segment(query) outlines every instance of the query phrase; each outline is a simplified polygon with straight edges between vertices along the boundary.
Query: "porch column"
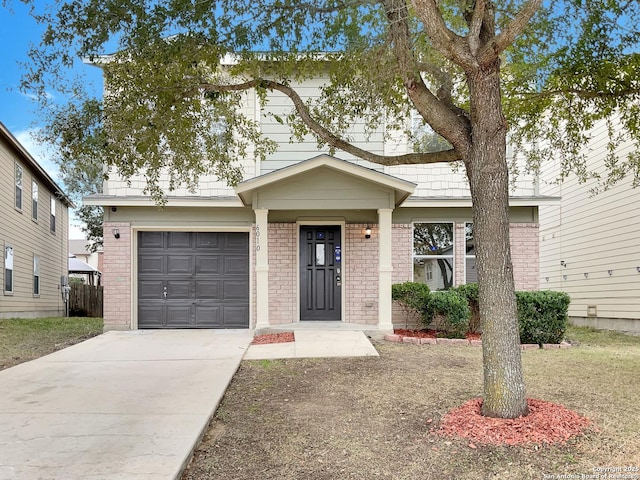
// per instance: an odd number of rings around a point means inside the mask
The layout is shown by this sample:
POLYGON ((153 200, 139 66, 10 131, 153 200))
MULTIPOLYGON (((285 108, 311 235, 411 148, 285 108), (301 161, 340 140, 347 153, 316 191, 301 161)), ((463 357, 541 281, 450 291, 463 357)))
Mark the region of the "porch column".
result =
POLYGON ((379 237, 379 284, 378 313, 378 330, 393 330, 392 315, 392 273, 393 269, 392 264, 392 209, 378 209, 379 237))
POLYGON ((255 269, 256 279, 256 329, 265 328, 269 327, 269 299, 268 292, 269 286, 268 243, 268 209, 255 209, 256 222, 255 233, 255 239, 256 265, 255 269))

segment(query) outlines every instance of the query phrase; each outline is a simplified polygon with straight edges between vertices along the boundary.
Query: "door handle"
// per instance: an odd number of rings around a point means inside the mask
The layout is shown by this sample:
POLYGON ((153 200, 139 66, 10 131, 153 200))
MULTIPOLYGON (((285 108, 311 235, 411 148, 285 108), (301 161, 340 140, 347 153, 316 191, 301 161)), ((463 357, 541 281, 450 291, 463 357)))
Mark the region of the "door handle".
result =
POLYGON ((341 286, 341 278, 338 274, 338 276, 336 276, 336 286, 341 286))
POLYGON ((166 298, 167 298, 168 292, 167 293, 167 288, 165 285, 163 288, 163 297, 166 298))

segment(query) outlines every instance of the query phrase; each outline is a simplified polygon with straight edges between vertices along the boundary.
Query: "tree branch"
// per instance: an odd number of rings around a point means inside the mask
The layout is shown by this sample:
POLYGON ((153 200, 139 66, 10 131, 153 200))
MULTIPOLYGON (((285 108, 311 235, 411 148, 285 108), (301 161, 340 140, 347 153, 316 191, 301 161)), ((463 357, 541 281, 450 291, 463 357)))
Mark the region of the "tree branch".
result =
POLYGON ((418 16, 425 26, 425 30, 435 49, 447 58, 467 71, 476 67, 477 63, 475 58, 471 53, 466 39, 458 35, 447 27, 437 4, 437 0, 411 0, 418 16))
POLYGON ((507 48, 512 44, 515 40, 525 29, 531 19, 541 6, 543 0, 529 0, 520 11, 506 27, 493 40, 484 46, 478 57, 480 64, 486 64, 491 63, 507 48))
POLYGON ((477 0, 469 25, 468 42, 470 50, 472 55, 476 55, 480 47, 480 37, 484 16, 486 4, 485 0, 477 0))
POLYGON ((320 138, 329 145, 367 161, 385 166, 417 164, 442 163, 450 163, 462 159, 453 149, 434 153, 412 153, 395 156, 378 155, 357 147, 337 136, 319 123, 312 117, 306 105, 294 89, 281 83, 265 79, 254 79, 245 82, 236 84, 218 85, 203 83, 196 87, 199 91, 210 92, 223 92, 242 91, 254 88, 261 88, 278 91, 286 95, 293 103, 294 107, 304 124, 320 138))
MULTIPOLYGON (((394 54, 398 60, 399 72, 409 98, 416 109, 435 131, 461 152, 466 151, 469 141, 468 131, 469 131, 468 123, 462 111, 454 106, 449 92, 443 90, 444 101, 440 101, 425 84, 420 73, 420 68, 413 55, 413 48, 409 31, 408 18, 409 14, 405 0, 385 0, 384 5, 389 22, 391 41, 394 54)), ((445 73, 433 67, 428 70, 436 76, 441 76, 445 73)))

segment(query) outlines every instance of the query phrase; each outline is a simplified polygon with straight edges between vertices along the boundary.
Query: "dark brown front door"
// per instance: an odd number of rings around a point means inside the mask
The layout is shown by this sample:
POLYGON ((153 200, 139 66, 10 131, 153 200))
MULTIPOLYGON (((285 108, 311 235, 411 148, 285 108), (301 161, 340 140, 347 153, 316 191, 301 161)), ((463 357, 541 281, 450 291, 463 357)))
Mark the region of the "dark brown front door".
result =
POLYGON ((301 290, 300 301, 300 314, 301 320, 318 321, 341 321, 341 287, 343 275, 341 243, 341 226, 301 226, 300 235, 300 270, 301 274, 300 285, 301 290))

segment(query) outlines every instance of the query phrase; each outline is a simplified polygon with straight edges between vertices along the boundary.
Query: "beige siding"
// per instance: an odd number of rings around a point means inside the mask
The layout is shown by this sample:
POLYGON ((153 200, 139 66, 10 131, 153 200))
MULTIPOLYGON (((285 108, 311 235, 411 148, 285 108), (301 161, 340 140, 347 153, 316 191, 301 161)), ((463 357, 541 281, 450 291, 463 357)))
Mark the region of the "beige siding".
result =
MULTIPOLYGON (((327 147, 319 148, 316 139, 308 134, 302 142, 291 142, 291 132, 288 125, 279 123, 272 114, 267 116, 266 112, 277 115, 283 118, 293 111, 293 105, 289 98, 283 94, 278 92, 269 93, 268 101, 263 110, 263 114, 261 118, 262 132, 280 145, 278 151, 268 157, 261 165, 261 172, 266 173, 321 154, 330 152, 327 147)), ((381 129, 367 138, 363 122, 355 122, 346 134, 355 146, 383 155, 385 146, 381 129)), ((303 99, 316 100, 321 94, 321 86, 326 83, 326 79, 319 78, 312 80, 308 80, 301 84, 292 83, 292 85, 303 99)), ((382 167, 365 162, 351 155, 340 152, 337 157, 380 170, 382 167)))
POLYGON ((9 317, 14 316, 29 317, 64 314, 64 306, 59 286, 61 276, 66 276, 68 268, 67 248, 68 228, 68 211, 62 202, 56 199, 56 233, 50 233, 50 200, 52 193, 35 175, 28 165, 7 142, 0 140, 0 228, 1 264, 0 277, 3 285, 0 291, 0 317, 9 317), (12 295, 4 294, 4 250, 6 245, 11 245, 14 250, 14 290, 12 295), (23 168, 23 183, 22 208, 19 212, 15 207, 15 192, 14 185, 16 160, 23 168), (40 295, 33 295, 33 258, 36 254, 40 259, 40 295), (32 220, 32 181, 35 177, 39 187, 38 216, 37 222, 32 220))
MULTIPOLYGON (((587 317, 587 306, 596 306, 598 317, 630 319, 640 319, 640 301, 639 297, 640 279, 640 251, 637 246, 640 235, 640 211, 638 204, 640 193, 631 186, 631 179, 625 179, 607 191, 591 197, 589 189, 596 185, 592 181, 582 185, 573 176, 559 186, 551 184, 558 172, 558 164, 547 169, 544 179, 545 183, 543 192, 562 196, 561 206, 540 208, 541 264, 540 281, 541 287, 566 291, 571 297, 570 316, 587 317)), ((589 168, 601 174, 605 174, 606 130, 602 128, 594 131, 593 139, 585 148, 585 153, 589 153, 589 168)), ((623 159, 631 150, 632 146, 629 142, 615 153, 623 159)))
MULTIPOLYGON (((292 140, 292 134, 289 126, 278 122, 273 114, 283 119, 293 111, 293 105, 287 96, 279 92, 270 92, 265 105, 261 107, 257 101, 255 91, 245 92, 243 112, 249 119, 259 120, 262 133, 279 144, 278 150, 261 162, 254 158, 251 150, 246 158, 237 160, 244 172, 244 179, 249 179, 261 174, 268 173, 317 156, 330 151, 327 147, 320 148, 315 138, 309 135, 300 142, 292 140)), ((463 168, 455 168, 447 164, 419 165, 408 165, 385 167, 365 161, 344 152, 336 151, 337 157, 416 183, 417 187, 414 196, 419 197, 443 196, 448 197, 470 196, 467 179, 463 168)), ((393 138, 385 140, 383 128, 367 136, 364 121, 353 123, 346 135, 349 141, 362 149, 383 155, 396 155, 406 153, 411 149, 403 132, 393 132, 393 138)), ((200 181, 197 190, 192 193, 183 188, 179 188, 169 193, 176 196, 206 197, 217 196, 234 196, 233 188, 211 176, 203 176, 200 181)), ((110 195, 141 195, 147 183, 143 174, 132 177, 130 185, 123 181, 116 172, 111 172, 109 181, 105 184, 104 193, 110 195)), ((531 174, 522 173, 513 179, 510 193, 514 196, 532 196, 537 194, 537 178, 531 174)), ((303 99, 316 99, 320 96, 321 88, 326 79, 307 80, 301 84, 292 84, 303 99)), ((164 175, 161 181, 163 188, 168 188, 168 176, 164 175)), ((523 160, 519 159, 516 162, 520 171, 524 173, 523 160)))

